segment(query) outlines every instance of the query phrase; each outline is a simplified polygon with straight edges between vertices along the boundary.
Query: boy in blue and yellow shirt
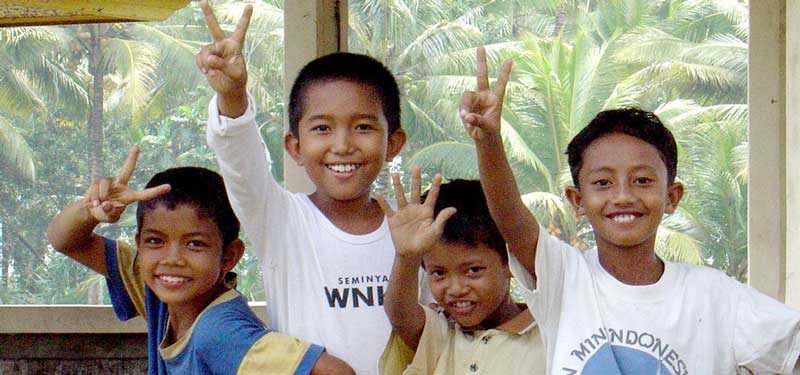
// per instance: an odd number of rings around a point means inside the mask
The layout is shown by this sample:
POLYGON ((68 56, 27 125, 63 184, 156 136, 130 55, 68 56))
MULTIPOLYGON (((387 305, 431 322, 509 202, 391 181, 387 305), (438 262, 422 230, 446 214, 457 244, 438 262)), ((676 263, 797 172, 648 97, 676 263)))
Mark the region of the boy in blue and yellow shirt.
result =
POLYGON ((221 177, 213 171, 192 167, 168 169, 155 175, 143 191, 133 191, 126 186, 134 168, 138 150, 134 146, 117 179, 104 178, 94 181, 83 199, 68 206, 53 220, 48 229, 48 238, 54 248, 106 277, 114 310, 122 321, 141 314, 147 320, 149 374, 242 374, 259 373, 282 374, 331 374, 352 373, 350 367, 340 360, 325 353, 323 348, 267 329, 252 312, 243 296, 234 289, 236 275, 231 271, 243 254, 244 244, 238 237, 239 223, 229 204, 221 177), (116 222, 128 204, 138 201, 136 247, 93 234, 94 227, 101 222, 116 222))

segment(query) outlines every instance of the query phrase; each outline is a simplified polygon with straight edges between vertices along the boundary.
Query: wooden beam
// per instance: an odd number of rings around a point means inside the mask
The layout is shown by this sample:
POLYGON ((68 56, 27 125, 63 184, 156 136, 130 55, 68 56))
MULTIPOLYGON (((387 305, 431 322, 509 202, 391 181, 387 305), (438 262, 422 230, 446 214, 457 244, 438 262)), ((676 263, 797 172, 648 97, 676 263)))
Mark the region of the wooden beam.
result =
POLYGON ((86 23, 126 22, 135 21, 157 21, 166 19, 177 10, 183 8, 191 0, 40 0, 36 1, 2 0, 0 4, 0 27, 86 23))

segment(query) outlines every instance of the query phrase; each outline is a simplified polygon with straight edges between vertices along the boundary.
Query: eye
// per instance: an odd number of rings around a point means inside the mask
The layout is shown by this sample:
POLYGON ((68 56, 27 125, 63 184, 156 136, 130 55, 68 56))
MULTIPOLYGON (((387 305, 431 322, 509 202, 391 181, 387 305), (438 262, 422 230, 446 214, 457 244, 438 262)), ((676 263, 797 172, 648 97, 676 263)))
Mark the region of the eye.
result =
POLYGON ((202 250, 208 247, 208 246, 205 242, 198 240, 192 240, 187 243, 187 247, 193 250, 198 250, 196 251, 202 250))
POLYGON ((157 237, 145 237, 143 241, 144 244, 149 246, 150 247, 156 247, 163 244, 164 242, 161 238, 157 237))
POLYGON ((634 184, 641 185, 645 185, 649 184, 653 182, 653 179, 652 179, 648 177, 638 177, 633 180, 634 184))
POLYGON ((599 179, 592 182, 592 185, 599 186, 603 187, 611 185, 611 181, 607 179, 599 179))
POLYGON ((471 276, 479 276, 483 271, 486 267, 476 266, 472 266, 467 269, 467 274, 471 276))
POLYGON ((325 124, 316 124, 318 125, 313 125, 310 130, 310 132, 319 133, 326 133, 331 131, 331 127, 329 125, 325 124))
POLYGON ((434 279, 435 280, 440 279, 444 277, 444 272, 441 270, 435 269, 437 270, 430 270, 429 273, 430 277, 434 279))
POLYGON ((375 126, 371 124, 367 123, 364 123, 356 125, 355 129, 358 131, 369 131, 375 129, 375 126))

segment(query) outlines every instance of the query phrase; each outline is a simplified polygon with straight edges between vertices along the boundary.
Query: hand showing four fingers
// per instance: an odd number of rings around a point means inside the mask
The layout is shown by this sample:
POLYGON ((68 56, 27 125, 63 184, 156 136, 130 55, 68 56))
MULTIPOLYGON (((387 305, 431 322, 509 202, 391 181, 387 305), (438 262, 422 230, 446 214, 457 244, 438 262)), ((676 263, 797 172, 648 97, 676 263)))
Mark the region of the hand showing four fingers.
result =
POLYGON ((377 199, 388 220, 397 255, 401 257, 419 258, 432 249, 443 233, 445 223, 452 215, 456 213, 456 209, 451 207, 441 210, 438 215, 434 218, 434 208, 441 184, 441 175, 434 177, 431 187, 424 202, 420 203, 421 189, 420 168, 415 166, 412 172, 410 200, 406 200, 404 189, 397 174, 392 174, 393 185, 397 202, 397 211, 393 210, 382 195, 378 194, 377 199))

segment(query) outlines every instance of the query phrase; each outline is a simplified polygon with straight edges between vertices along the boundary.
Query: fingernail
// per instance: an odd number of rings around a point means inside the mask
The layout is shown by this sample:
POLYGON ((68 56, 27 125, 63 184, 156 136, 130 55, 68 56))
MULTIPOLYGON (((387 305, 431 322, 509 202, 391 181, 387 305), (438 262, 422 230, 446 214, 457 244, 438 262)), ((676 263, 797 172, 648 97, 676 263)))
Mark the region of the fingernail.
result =
POLYGON ((93 200, 92 203, 94 207, 97 207, 99 205, 99 201, 97 200, 93 200))
POLYGON ((464 117, 467 113, 468 112, 464 109, 462 109, 459 111, 459 115, 462 117, 464 117))

